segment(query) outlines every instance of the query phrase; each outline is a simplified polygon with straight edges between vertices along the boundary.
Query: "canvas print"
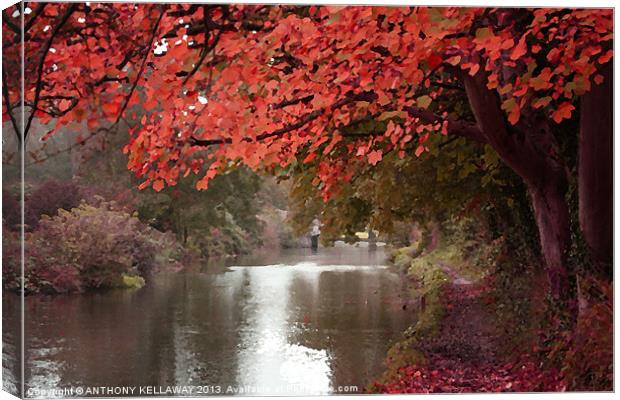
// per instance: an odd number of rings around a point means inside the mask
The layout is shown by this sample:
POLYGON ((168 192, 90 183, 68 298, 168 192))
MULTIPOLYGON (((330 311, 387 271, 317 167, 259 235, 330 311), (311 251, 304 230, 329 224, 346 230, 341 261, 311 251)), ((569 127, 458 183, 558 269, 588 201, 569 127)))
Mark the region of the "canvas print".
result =
POLYGON ((2 10, 2 230, 3 390, 21 398, 304 395, 613 391, 613 8, 524 8, 390 5, 362 6, 96 2, 20 2, 2 10))

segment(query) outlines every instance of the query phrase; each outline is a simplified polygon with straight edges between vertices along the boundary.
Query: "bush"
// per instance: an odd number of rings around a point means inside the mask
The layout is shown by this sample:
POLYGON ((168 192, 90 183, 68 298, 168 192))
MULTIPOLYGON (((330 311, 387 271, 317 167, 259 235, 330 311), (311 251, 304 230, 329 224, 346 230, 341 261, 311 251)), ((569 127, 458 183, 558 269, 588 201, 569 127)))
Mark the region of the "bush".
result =
POLYGON ((10 231, 3 223, 2 242, 2 278, 3 288, 10 290, 19 290, 20 285, 19 280, 21 273, 21 266, 20 262, 21 258, 20 233, 10 231))
POLYGON ((2 193, 2 209, 3 223, 8 229, 15 230, 17 229, 20 223, 21 209, 19 199, 19 194, 16 195, 7 190, 3 188, 2 193))
POLYGON ((45 215, 52 217, 57 215, 59 209, 70 210, 79 205, 82 196, 80 187, 75 183, 71 181, 67 182, 53 181, 54 180, 45 182, 25 198, 25 216, 24 214, 25 224, 31 229, 36 229, 42 216, 45 215))
POLYGON ((114 204, 101 201, 99 205, 89 205, 84 203, 70 211, 60 210, 54 218, 42 217, 37 231, 28 235, 26 246, 26 291, 31 292, 48 292, 63 293, 124 286, 125 276, 133 276, 146 273, 160 262, 170 263, 178 248, 168 235, 156 231, 143 224, 135 217, 123 211, 114 209, 114 204))

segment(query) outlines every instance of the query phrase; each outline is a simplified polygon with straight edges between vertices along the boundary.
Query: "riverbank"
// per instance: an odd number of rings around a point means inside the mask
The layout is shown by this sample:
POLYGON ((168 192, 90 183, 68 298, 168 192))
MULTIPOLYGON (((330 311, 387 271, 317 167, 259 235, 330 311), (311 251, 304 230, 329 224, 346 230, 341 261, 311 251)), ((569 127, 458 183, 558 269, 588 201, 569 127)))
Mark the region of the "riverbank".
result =
POLYGON ((516 360, 505 352, 505 338, 500 333, 492 310, 488 303, 490 295, 484 281, 473 282, 462 276, 446 264, 439 263, 435 269, 430 268, 423 272, 424 276, 432 275, 432 286, 421 299, 421 312, 420 321, 409 334, 407 338, 392 348, 386 362, 387 371, 380 380, 370 386, 369 391, 384 393, 434 393, 491 392, 516 391, 520 392, 541 391, 564 391, 565 387, 557 371, 540 369, 535 362, 523 358, 516 360))
POLYGON ((386 370, 381 377, 367 387, 367 391, 373 393, 450 393, 473 392, 527 392, 581 390, 612 390, 610 354, 603 350, 610 349, 611 329, 607 329, 611 320, 610 297, 602 299, 582 314, 576 326, 567 326, 562 315, 554 312, 544 295, 544 278, 538 276, 536 269, 520 265, 507 256, 500 243, 481 245, 473 252, 463 250, 453 244, 442 243, 432 249, 418 249, 416 245, 393 251, 391 260, 413 284, 415 296, 419 299, 419 321, 406 331, 403 338, 389 350, 385 363, 386 370), (583 363, 584 354, 598 354, 600 363, 583 363), (482 260, 493 260, 486 265, 482 260))

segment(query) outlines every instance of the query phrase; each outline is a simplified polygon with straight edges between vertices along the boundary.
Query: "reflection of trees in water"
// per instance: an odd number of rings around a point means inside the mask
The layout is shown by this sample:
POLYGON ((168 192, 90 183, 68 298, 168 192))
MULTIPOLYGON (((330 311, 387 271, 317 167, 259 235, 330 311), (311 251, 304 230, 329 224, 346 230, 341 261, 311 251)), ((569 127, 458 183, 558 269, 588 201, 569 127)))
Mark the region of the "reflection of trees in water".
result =
MULTIPOLYGON (((48 348, 46 358, 51 361, 58 360, 62 363, 62 384, 79 383, 93 385, 162 385, 189 384, 178 380, 194 379, 203 372, 212 373, 215 365, 219 371, 217 350, 231 347, 231 343, 217 343, 222 340, 228 342, 236 340, 222 334, 218 324, 230 325, 229 329, 234 331, 234 323, 229 322, 233 302, 216 289, 210 287, 210 281, 197 282, 196 276, 179 275, 166 279, 156 280, 140 291, 122 291, 80 296, 33 297, 28 299, 28 308, 31 312, 27 322, 27 363, 34 364, 38 349, 48 348)), ((26 380, 40 382, 41 378, 30 373, 26 380)), ((225 365, 230 365, 230 360, 226 360, 225 365)))
MULTIPOLYGON (((26 332, 26 343, 27 365, 35 365, 37 351, 48 348, 47 360, 60 361, 62 365, 63 384, 78 383, 93 385, 124 385, 172 383, 171 362, 174 356, 170 345, 173 333, 169 324, 171 311, 174 307, 174 281, 168 281, 162 284, 151 283, 154 287, 138 291, 120 291, 72 296, 38 296, 27 299, 26 332)), ((27 377, 27 381, 40 382, 41 377, 36 374, 46 372, 33 370, 27 377)))
POLYGON ((396 275, 388 272, 370 271, 351 271, 345 272, 325 271, 319 274, 296 274, 292 281, 290 295, 290 324, 298 328, 292 330, 288 341, 313 348, 328 350, 333 373, 332 384, 335 388, 340 385, 357 385, 361 387, 380 373, 382 363, 390 345, 413 320, 413 315, 401 309, 407 296, 396 275))
POLYGON ((4 293, 2 301, 2 322, 3 326, 2 335, 2 349, 3 389, 19 397, 18 391, 21 391, 21 343, 21 312, 20 308, 21 298, 17 295, 13 293, 4 293))
POLYGON ((346 266, 333 268, 301 264, 295 267, 235 268, 228 272, 216 274, 183 273, 158 277, 139 291, 120 291, 74 296, 34 296, 27 299, 27 369, 38 367, 28 373, 27 381, 40 387, 76 385, 243 385, 256 383, 259 378, 278 384, 305 380, 323 389, 330 378, 333 385, 362 385, 377 374, 390 343, 412 320, 411 313, 401 310, 399 277, 389 271, 376 269, 356 270, 346 266), (304 377, 290 369, 306 371, 304 377))
POLYGON ((182 316, 171 316, 179 324, 175 331, 184 344, 185 348, 179 348, 179 356, 184 350, 186 363, 178 362, 178 377, 177 384, 181 385, 192 384, 214 385, 229 384, 234 385, 237 362, 233 356, 239 339, 239 329, 242 319, 243 310, 239 306, 243 301, 243 284, 238 274, 227 273, 214 275, 200 275, 188 274, 185 278, 187 292, 183 295, 185 304, 176 311, 182 316))

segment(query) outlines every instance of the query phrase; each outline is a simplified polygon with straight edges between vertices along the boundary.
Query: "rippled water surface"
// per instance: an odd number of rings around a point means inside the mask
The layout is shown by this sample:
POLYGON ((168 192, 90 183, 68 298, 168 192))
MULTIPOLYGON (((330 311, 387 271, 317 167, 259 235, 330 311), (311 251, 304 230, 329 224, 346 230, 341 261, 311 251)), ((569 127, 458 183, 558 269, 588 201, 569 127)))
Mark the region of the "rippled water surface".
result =
MULTIPOLYGON (((263 254, 240 260, 228 266, 208 265, 197 271, 157 276, 144 289, 71 296, 34 296, 26 298, 26 388, 51 388, 112 386, 131 387, 151 386, 164 389, 168 386, 201 386, 203 390, 230 395, 236 391, 248 394, 328 394, 363 388, 369 380, 381 373, 387 349, 416 318, 411 307, 402 307, 410 301, 407 290, 396 272, 385 266, 382 250, 370 251, 366 248, 338 247, 320 250, 317 255, 305 250, 263 254)), ((5 316, 19 309, 19 297, 5 293, 4 304, 5 316)), ((5 375, 18 371, 15 358, 4 351, 5 375)), ((7 329, 3 338, 8 350, 18 337, 16 329, 7 329)))

